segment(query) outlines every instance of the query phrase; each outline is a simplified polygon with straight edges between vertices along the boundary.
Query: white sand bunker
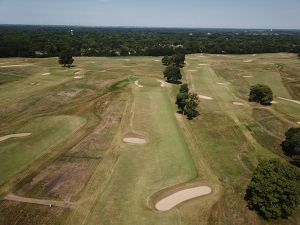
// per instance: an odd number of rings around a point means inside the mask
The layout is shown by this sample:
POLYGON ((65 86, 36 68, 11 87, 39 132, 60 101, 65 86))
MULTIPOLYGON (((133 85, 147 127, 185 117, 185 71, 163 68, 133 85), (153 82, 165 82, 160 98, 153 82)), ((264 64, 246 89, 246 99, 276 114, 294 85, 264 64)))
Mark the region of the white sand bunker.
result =
POLYGON ((253 62, 253 60, 249 59, 250 60, 246 60, 243 62, 248 63, 253 62))
POLYGON ((297 122, 298 125, 300 125, 300 122, 297 122))
POLYGON ((211 193, 211 188, 207 186, 198 186, 200 187, 196 187, 183 190, 177 192, 159 201, 155 204, 155 208, 160 211, 167 211, 173 208, 179 204, 185 201, 211 193))
POLYGON ((233 102, 234 105, 243 106, 244 104, 245 103, 237 102, 233 102))
POLYGON ((200 95, 197 96, 201 99, 208 100, 213 100, 213 98, 208 96, 200 95))
POLYGON ((216 84, 220 85, 224 85, 225 86, 229 84, 230 83, 223 82, 219 82, 216 84))
POLYGON ((156 81, 160 82, 160 86, 162 87, 166 87, 166 82, 162 80, 158 80, 156 81))
POLYGON ((271 104, 278 104, 278 102, 276 101, 271 101, 271 104))
POLYGON ((51 74, 52 73, 47 72, 49 73, 43 73, 42 76, 47 76, 51 74))
POLYGON ((30 64, 19 64, 17 65, 10 65, 0 66, 1 68, 5 68, 18 67, 22 67, 32 65, 30 64))
POLYGON ((29 136, 32 134, 30 133, 21 133, 17 134, 12 134, 0 137, 0 142, 10 139, 15 138, 17 138, 29 136))
POLYGON ((143 86, 139 84, 139 81, 135 81, 134 83, 137 87, 142 88, 143 86))
POLYGON ((249 75, 247 76, 242 76, 245 78, 250 78, 254 77, 249 75))
POLYGON ((146 140, 141 138, 131 137, 126 137, 128 138, 124 138, 123 140, 125 143, 140 144, 146 144, 146 140))
POLYGON ((80 79, 84 78, 84 76, 74 76, 74 79, 80 79))
POLYGON ((289 99, 280 97, 276 97, 279 99, 291 102, 296 104, 300 104, 300 101, 296 100, 289 99))
POLYGON ((153 60, 156 62, 160 62, 160 60, 153 60))
POLYGON ((200 66, 205 66, 209 64, 207 64, 197 64, 200 66))

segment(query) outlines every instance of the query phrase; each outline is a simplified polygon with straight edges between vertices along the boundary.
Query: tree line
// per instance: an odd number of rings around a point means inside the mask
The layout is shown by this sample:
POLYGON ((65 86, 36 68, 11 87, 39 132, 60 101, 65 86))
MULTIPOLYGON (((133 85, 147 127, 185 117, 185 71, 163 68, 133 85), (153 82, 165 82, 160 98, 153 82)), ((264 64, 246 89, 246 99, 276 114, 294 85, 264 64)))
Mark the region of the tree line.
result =
POLYGON ((174 55, 179 48, 186 54, 196 53, 231 54, 243 54, 284 52, 300 53, 300 32, 279 30, 275 31, 259 30, 239 30, 217 29, 178 29, 156 28, 103 28, 81 27, 53 26, 24 26, 0 25, 0 57, 49 57, 58 56, 64 50, 70 49, 73 56, 155 56, 174 55))

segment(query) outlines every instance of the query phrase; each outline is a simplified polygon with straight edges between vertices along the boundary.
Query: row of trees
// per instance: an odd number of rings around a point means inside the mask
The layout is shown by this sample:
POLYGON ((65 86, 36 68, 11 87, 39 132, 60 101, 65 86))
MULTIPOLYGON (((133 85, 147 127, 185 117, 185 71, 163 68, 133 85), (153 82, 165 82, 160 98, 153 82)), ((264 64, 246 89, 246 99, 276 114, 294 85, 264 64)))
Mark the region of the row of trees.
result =
POLYGON ((199 99, 197 94, 193 93, 189 93, 189 89, 187 84, 182 84, 180 88, 179 92, 176 97, 176 103, 178 107, 180 113, 187 116, 187 118, 191 120, 199 114, 197 110, 198 105, 199 103, 199 99))
POLYGON ((300 43, 299 32, 295 31, 280 31, 252 30, 192 29, 165 29, 143 28, 97 28, 77 27, 55 26, 3 26, 0 26, 0 57, 49 57, 58 56, 64 49, 71 49, 74 56, 121 56, 140 55, 155 56, 174 55, 180 48, 185 54, 195 53, 236 54, 270 53, 275 52, 288 52, 299 53, 300 49, 300 43))

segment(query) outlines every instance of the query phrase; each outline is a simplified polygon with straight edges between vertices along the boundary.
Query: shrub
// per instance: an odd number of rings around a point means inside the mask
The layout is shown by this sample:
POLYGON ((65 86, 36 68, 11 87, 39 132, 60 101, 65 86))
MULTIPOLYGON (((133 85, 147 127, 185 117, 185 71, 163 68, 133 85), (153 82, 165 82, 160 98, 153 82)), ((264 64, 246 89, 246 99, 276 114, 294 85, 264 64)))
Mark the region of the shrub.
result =
POLYGON ((293 156, 299 156, 300 154, 300 128, 290 128, 285 134, 285 139, 282 143, 282 149, 285 153, 286 155, 293 156))

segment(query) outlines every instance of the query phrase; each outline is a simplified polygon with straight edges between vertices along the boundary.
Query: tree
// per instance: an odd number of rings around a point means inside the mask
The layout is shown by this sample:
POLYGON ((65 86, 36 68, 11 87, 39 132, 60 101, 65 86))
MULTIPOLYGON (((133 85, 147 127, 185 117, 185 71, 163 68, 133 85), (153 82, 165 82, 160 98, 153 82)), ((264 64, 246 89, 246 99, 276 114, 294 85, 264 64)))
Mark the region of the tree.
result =
POLYGON ((250 91, 249 99, 250 103, 252 101, 257 102, 263 105, 270 105, 273 99, 273 93, 270 87, 266 85, 260 84, 255 85, 251 86, 250 91))
POLYGON ((178 83, 178 81, 182 79, 182 76, 179 68, 175 66, 170 66, 166 67, 166 68, 164 72, 164 76, 167 80, 169 82, 174 83, 178 83))
POLYGON ((169 66, 172 62, 172 57, 168 56, 164 56, 162 59, 162 64, 166 66, 169 66))
POLYGON ((69 67, 73 64, 74 60, 70 51, 62 51, 59 56, 59 64, 61 64, 65 66, 66 68, 66 66, 69 67))
POLYGON ((290 156, 299 156, 300 154, 300 128, 290 128, 285 134, 285 139, 282 143, 282 149, 285 153, 286 154, 290 156))
POLYGON ((179 110, 183 113, 184 113, 185 105, 186 107, 186 102, 189 97, 189 94, 187 93, 179 93, 176 97, 176 103, 178 107, 179 110))
POLYGON ((300 51, 298 54, 298 58, 300 59, 300 51))
POLYGON ((299 203, 300 199, 300 174, 299 169, 291 165, 286 162, 282 162, 276 159, 277 160, 266 160, 259 163, 259 164, 254 172, 252 179, 246 190, 245 200, 246 200, 250 209, 258 212, 262 216, 267 219, 286 218, 291 215, 299 203))
POLYGON ((179 92, 182 93, 188 93, 189 91, 188 84, 182 84, 180 87, 180 88, 179 92))
POLYGON ((198 111, 196 110, 198 106, 199 102, 199 100, 198 95, 194 93, 190 93, 188 96, 188 97, 185 102, 184 113, 186 115, 188 119, 192 119, 198 115, 198 111))
POLYGON ((185 62, 185 55, 183 54, 176 54, 172 56, 172 61, 173 65, 177 66, 178 67, 183 67, 183 66, 185 62))

